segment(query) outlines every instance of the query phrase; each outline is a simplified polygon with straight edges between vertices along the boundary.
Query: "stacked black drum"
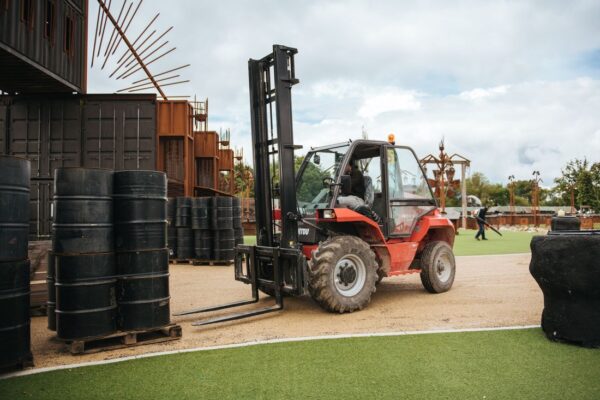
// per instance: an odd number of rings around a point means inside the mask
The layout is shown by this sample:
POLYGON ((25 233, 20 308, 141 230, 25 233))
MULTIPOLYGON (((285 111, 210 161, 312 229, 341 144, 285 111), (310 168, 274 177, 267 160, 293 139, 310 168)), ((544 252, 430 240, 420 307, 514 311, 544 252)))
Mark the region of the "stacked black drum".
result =
POLYGON ((214 233, 213 241, 214 259, 220 261, 233 260, 234 256, 235 240, 233 225, 232 197, 212 197, 212 225, 214 233))
POLYGON ((23 367, 30 363, 32 359, 30 348, 30 322, 29 309, 30 287, 30 267, 28 255, 30 164, 28 160, 7 156, 0 156, 0 334, 0 368, 6 368, 19 366, 23 367))
POLYGON ((192 226, 194 238, 194 251, 196 259, 209 260, 213 258, 213 232, 211 228, 211 222, 209 216, 209 212, 212 199, 211 197, 201 197, 192 199, 192 226))
POLYGON ((232 204, 233 226, 234 231, 235 247, 239 244, 243 244, 244 240, 244 234, 242 222, 242 213, 241 200, 237 197, 232 198, 232 204))
POLYGON ((175 225, 177 229, 176 236, 177 234, 176 258, 178 259, 185 260, 194 258, 193 237, 193 233, 191 224, 192 220, 192 198, 188 197, 177 197, 175 203, 176 210, 175 225))
MULTIPOLYGON (((59 339, 72 340, 106 336, 119 330, 128 331, 160 327, 170 323, 168 269, 168 250, 166 246, 166 177, 164 173, 152 171, 124 171, 116 172, 101 169, 64 168, 55 170, 54 222, 53 227, 53 262, 49 263, 49 290, 52 285, 52 265, 54 265, 54 280, 56 308, 56 331, 59 339)), ((53 329, 53 322, 49 316, 49 328, 53 329)))
POLYGON ((176 198, 168 198, 167 201, 167 245, 169 252, 171 258, 175 258, 176 254, 177 240, 177 229, 175 225, 176 215, 176 198))
POLYGON ((166 218, 167 202, 167 181, 165 173, 153 171, 120 171, 114 173, 115 239, 116 263, 118 277, 117 296, 119 326, 120 330, 135 330, 151 328, 167 325, 170 321, 169 273, 168 268, 169 253, 167 247, 167 222, 166 218))
MULTIPOLYGON (((215 261, 221 261, 226 262, 234 259, 234 249, 237 244, 243 244, 243 231, 241 219, 241 207, 240 200, 234 197, 219 196, 221 197, 179 197, 170 201, 174 209, 174 218, 176 229, 176 243, 174 251, 174 258, 178 260, 215 261)), ((172 230, 168 230, 170 236, 172 230)))
POLYGON ((75 168, 61 168, 55 171, 54 198, 53 249, 54 254, 56 309, 56 331, 59 338, 67 340, 111 334, 117 330, 116 275, 113 222, 113 174, 111 170, 75 168))

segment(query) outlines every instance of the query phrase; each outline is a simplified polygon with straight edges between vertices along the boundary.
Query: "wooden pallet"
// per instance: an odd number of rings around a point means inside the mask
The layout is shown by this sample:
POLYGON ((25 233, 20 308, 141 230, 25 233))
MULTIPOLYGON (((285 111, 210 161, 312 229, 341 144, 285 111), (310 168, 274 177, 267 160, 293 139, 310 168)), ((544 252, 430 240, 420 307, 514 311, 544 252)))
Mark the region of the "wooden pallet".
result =
POLYGON ((163 327, 142 330, 130 331, 121 331, 110 335, 80 339, 71 341, 65 341, 70 353, 74 355, 83 354, 88 354, 117 349, 182 339, 182 329, 180 325, 175 324, 171 324, 163 327))
POLYGON ((205 260, 193 259, 195 260, 191 260, 193 265, 197 266, 201 265, 206 266, 228 266, 233 264, 233 260, 205 260))
POLYGON ((192 262, 192 260, 190 259, 176 259, 171 261, 176 264, 191 264, 192 262))

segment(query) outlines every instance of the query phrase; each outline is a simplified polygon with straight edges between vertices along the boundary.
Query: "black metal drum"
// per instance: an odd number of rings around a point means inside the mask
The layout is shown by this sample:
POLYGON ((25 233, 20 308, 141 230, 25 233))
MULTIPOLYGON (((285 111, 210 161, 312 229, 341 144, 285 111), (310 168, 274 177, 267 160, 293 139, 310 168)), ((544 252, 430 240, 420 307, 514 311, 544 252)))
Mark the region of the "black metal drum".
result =
POLYGON ((9 156, 0 155, 0 262, 9 261, 19 261, 27 258, 29 223, 30 164, 26 159, 9 156))
POLYGON ((30 297, 30 264, 28 260, 1 262, 0 267, 0 368, 14 365, 31 358, 30 343, 30 317, 29 313, 30 297))
POLYGON ((47 316, 47 326, 49 330, 56 331, 56 317, 55 313, 56 305, 55 277, 55 259, 54 255, 52 251, 48 252, 47 271, 47 275, 46 279, 47 285, 48 299, 46 304, 47 316))
POLYGON ((113 172, 109 170, 80 168, 60 168, 55 170, 54 195, 53 249, 55 253, 68 254, 97 253, 113 251, 113 204, 112 200, 113 172))
POLYGON ((233 224, 232 197, 218 196, 220 197, 212 197, 212 229, 216 230, 233 229, 233 224))
POLYGON ((179 228, 191 228, 191 221, 192 199, 189 197, 176 197, 176 209, 175 226, 179 228))
POLYGON ((55 259, 56 287, 56 324, 57 336, 62 339, 75 339, 105 335, 115 332, 117 328, 116 279, 115 257, 114 253, 95 253, 91 254, 84 254, 66 255, 56 254, 55 259))
POLYGON ((190 228, 177 228, 177 259, 181 259, 181 260, 194 258, 194 239, 193 230, 190 228))
POLYGON ((167 187, 167 179, 164 173, 156 171, 119 171, 114 173, 115 236, 115 248, 116 252, 158 249, 167 248, 167 199, 166 195, 167 187))
POLYGON ((208 260, 212 259, 213 251, 213 240, 214 235, 212 231, 204 229, 202 230, 194 230, 194 244, 195 258, 203 260, 208 260))

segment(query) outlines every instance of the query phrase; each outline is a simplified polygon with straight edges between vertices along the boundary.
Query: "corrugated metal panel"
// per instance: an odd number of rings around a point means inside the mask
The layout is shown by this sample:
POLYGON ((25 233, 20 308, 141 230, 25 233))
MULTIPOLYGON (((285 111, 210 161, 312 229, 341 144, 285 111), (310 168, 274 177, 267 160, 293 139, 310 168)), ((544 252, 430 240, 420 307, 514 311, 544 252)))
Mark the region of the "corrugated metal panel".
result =
POLYGON ((209 131, 207 132, 195 132, 194 138, 195 144, 195 157, 218 157, 218 133, 214 131, 209 131))
POLYGON ((184 166, 183 157, 184 151, 183 140, 180 138, 161 138, 161 149, 164 162, 164 171, 167 175, 168 179, 181 183, 183 183, 185 174, 184 173, 184 166))
POLYGON ((12 104, 5 109, 4 116, 8 111, 7 135, 8 153, 30 159, 32 172, 31 191, 31 220, 30 237, 35 240, 51 237, 51 207, 54 169, 61 167, 98 167, 116 169, 156 169, 156 119, 155 96, 117 96, 93 95, 89 96, 17 96, 12 98, 12 104))
POLYGON ((55 23, 54 32, 51 38, 45 36, 45 15, 47 2, 43 0, 31 0, 32 17, 29 24, 21 19, 22 1, 10 1, 5 12, 0 13, 0 88, 9 92, 31 93, 48 92, 86 92, 85 76, 85 70, 87 26, 87 11, 78 0, 74 4, 67 0, 51 2, 55 7, 55 23), (72 51, 69 55, 64 48, 65 20, 68 15, 73 20, 74 28, 72 51))
POLYGON ((85 145, 84 150, 84 166, 106 168, 119 170, 126 169, 156 169, 156 104, 153 97, 142 98, 138 97, 117 96, 113 97, 91 95, 86 97, 84 116, 85 145))
POLYGON ((232 171, 234 167, 233 162, 233 150, 231 149, 219 149, 219 170, 224 171, 232 171))
POLYGON ((196 185, 205 188, 216 188, 215 180, 216 178, 217 161, 213 158, 196 158, 196 165, 197 168, 196 173, 196 185))
POLYGON ((47 239, 51 237, 52 211, 53 187, 53 180, 47 179, 32 179, 30 190, 30 239, 39 240, 47 239))
POLYGON ((78 97, 73 96, 64 98, 57 97, 48 99, 39 97, 29 98, 22 98, 16 97, 10 109, 9 148, 9 153, 15 155, 27 158, 31 161, 32 178, 39 178, 52 179, 54 170, 59 167, 75 167, 81 165, 81 111, 78 97))
POLYGON ((174 101, 158 101, 158 124, 157 122, 159 136, 193 136, 193 123, 192 119, 193 109, 189 102, 180 100, 174 101))

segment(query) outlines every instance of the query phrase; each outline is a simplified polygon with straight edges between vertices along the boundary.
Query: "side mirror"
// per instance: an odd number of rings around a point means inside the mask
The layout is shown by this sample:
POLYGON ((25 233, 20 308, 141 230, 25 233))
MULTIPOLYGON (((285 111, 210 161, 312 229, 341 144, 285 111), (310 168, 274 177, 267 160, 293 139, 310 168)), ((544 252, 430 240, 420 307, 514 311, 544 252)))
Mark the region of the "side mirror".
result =
POLYGON ((341 175, 340 179, 341 189, 341 193, 343 196, 347 196, 351 194, 351 176, 349 175, 341 175))

